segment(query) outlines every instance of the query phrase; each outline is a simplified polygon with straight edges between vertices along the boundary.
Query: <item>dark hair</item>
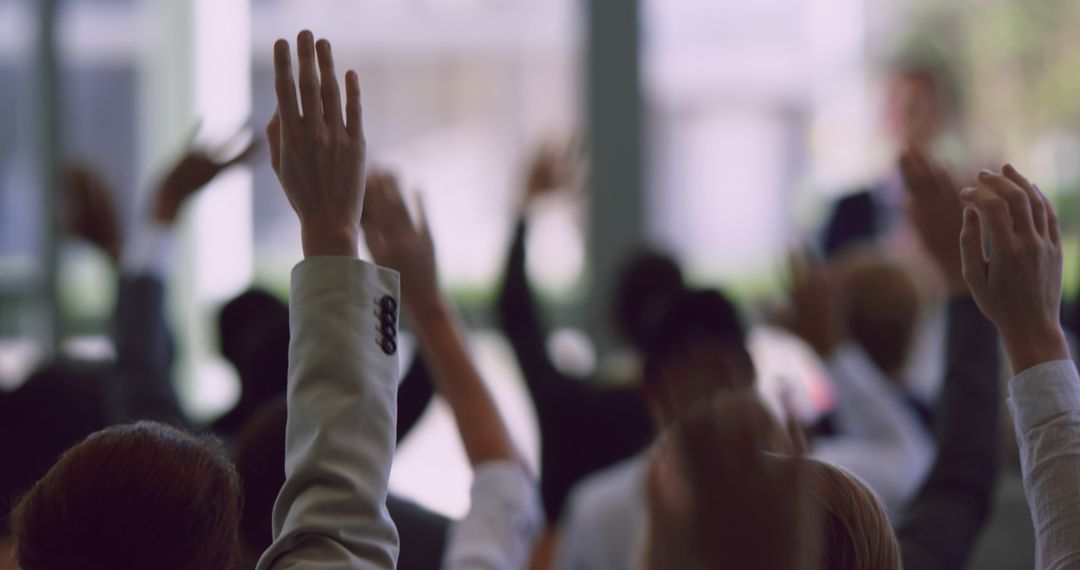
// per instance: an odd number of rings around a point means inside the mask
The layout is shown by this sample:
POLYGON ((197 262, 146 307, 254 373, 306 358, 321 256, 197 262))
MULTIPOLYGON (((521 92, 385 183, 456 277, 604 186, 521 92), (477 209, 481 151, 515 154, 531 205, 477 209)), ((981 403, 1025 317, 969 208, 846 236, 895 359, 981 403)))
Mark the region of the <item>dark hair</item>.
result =
POLYGON ((0 445, 5 461, 0 473, 0 536, 9 532, 9 516, 15 497, 24 492, 47 473, 63 452, 90 434, 108 425, 101 387, 107 379, 106 371, 100 367, 69 361, 57 361, 36 370, 14 393, 0 393, 0 445))
POLYGON ((93 434, 66 452, 40 481, 20 500, 11 517, 16 556, 21 570, 67 570, 82 569, 233 570, 238 564, 237 530, 241 506, 239 479, 217 439, 197 437, 157 422, 140 422, 106 428, 93 434))
POLYGON ((285 463, 285 438, 288 414, 284 397, 267 403, 251 416, 247 424, 238 432, 233 443, 232 456, 243 485, 243 507, 240 525, 240 540, 247 553, 261 553, 272 544, 272 514, 275 501, 286 479, 283 467, 285 463))
POLYGON ((713 348, 719 347, 739 354, 749 373, 753 374, 752 360, 746 348, 746 332, 738 311, 728 297, 717 291, 688 289, 671 297, 661 309, 659 318, 647 328, 645 350, 645 381, 649 382, 657 377, 656 372, 667 363, 680 357, 688 350, 707 345, 713 348))
POLYGON ((222 354, 232 363, 239 375, 241 383, 241 394, 239 402, 231 411, 214 423, 214 432, 226 435, 234 434, 261 405, 285 394, 287 384, 288 348, 290 338, 287 306, 276 297, 264 291, 252 289, 233 299, 221 309, 218 319, 219 342, 222 354))
POLYGON ((872 256, 872 251, 853 251, 840 261, 842 270, 844 291, 847 302, 847 325, 853 340, 858 343, 879 369, 891 378, 896 378, 906 365, 915 336, 920 307, 919 293, 909 274, 899 266, 872 256))
POLYGON ((684 289, 682 274, 677 264, 668 256, 652 251, 640 251, 626 260, 621 267, 614 297, 613 314, 614 320, 620 334, 639 350, 643 350, 648 340, 648 330, 661 313, 669 298, 684 289))

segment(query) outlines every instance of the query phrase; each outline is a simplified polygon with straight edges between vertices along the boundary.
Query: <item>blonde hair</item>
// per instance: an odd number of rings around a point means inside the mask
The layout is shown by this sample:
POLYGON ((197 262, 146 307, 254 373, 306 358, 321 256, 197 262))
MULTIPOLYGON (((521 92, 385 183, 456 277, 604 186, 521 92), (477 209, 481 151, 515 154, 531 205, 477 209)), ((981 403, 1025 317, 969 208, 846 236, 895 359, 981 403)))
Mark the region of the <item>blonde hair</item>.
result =
POLYGON ((812 459, 803 459, 807 467, 807 486, 808 498, 818 512, 820 551, 822 558, 820 568, 832 570, 899 570, 901 566, 900 548, 894 532, 883 507, 873 492, 852 475, 837 467, 812 459))

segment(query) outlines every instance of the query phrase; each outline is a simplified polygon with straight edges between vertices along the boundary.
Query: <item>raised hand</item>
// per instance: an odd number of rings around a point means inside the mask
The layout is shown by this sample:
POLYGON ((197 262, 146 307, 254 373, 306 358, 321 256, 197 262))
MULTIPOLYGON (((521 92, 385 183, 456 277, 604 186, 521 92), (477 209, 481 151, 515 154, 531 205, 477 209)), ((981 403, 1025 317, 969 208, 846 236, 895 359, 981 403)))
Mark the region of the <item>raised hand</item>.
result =
POLYGON ((526 181, 524 201, 526 205, 554 190, 572 186, 578 182, 579 172, 580 153, 573 144, 562 147, 555 145, 543 145, 536 153, 529 166, 526 181))
POLYGON ((1057 214, 1042 192, 1009 164, 999 173, 984 170, 978 174, 978 187, 964 189, 960 197, 969 209, 965 211, 960 241, 964 277, 978 306, 999 330, 1015 374, 1042 363, 1069 358, 1069 352, 1059 320, 1062 280, 1062 252, 1057 214), (988 249, 983 248, 983 227, 988 235, 988 249))
POLYGON ((256 141, 252 141, 240 152, 227 157, 222 157, 218 153, 199 148, 190 148, 168 172, 155 193, 151 207, 153 219, 160 224, 171 225, 175 222, 183 206, 190 197, 224 171, 251 158, 258 151, 256 141))
POLYGON ((963 220, 964 206, 960 198, 960 189, 948 171, 922 151, 912 149, 901 155, 900 169, 909 193, 907 203, 908 214, 925 248, 933 258, 945 279, 950 292, 957 295, 968 294, 968 288, 963 276, 959 241, 963 220))
POLYGON ((828 358, 843 342, 847 337, 845 308, 839 282, 823 264, 811 260, 805 255, 794 253, 789 256, 790 287, 788 307, 773 317, 774 322, 799 337, 811 347, 823 358, 828 358))
POLYGON ((396 270, 400 273, 405 307, 413 314, 440 301, 434 247, 427 220, 422 207, 415 222, 405 205, 397 179, 391 172, 376 170, 367 177, 367 189, 362 226, 366 242, 376 263, 396 270))
POLYGON ((336 77, 330 43, 324 39, 315 44, 311 31, 302 31, 298 37, 297 44, 300 98, 298 103, 289 43, 279 39, 274 46, 275 80, 278 108, 267 127, 272 165, 286 194, 300 221, 305 256, 332 255, 356 257, 365 192, 366 146, 362 126, 359 84, 357 74, 350 70, 345 77, 345 112, 343 117, 340 88, 336 77))
POLYGON ((64 170, 63 177, 68 198, 67 209, 68 222, 71 232, 94 245, 107 255, 114 264, 118 266, 123 246, 123 231, 107 186, 99 174, 86 165, 76 164, 68 164, 64 170))

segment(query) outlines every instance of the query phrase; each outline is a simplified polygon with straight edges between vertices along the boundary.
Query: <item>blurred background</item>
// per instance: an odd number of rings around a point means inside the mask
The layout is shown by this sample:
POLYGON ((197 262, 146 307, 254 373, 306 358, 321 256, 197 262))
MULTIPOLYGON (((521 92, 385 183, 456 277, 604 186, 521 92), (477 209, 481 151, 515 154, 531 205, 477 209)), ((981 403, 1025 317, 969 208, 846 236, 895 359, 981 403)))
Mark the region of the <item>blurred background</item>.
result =
MULTIPOLYGON (((270 45, 306 27, 333 41, 339 69, 356 68, 362 81, 368 142, 375 161, 396 168, 410 189, 423 191, 432 220, 443 279, 473 326, 477 354, 528 460, 536 462, 536 434, 532 412, 507 344, 494 331, 490 310, 514 224, 527 159, 540 143, 577 137, 588 139, 590 184, 583 191, 560 194, 543 203, 529 237, 529 271, 555 326, 550 345, 563 365, 579 370, 606 365, 614 347, 604 334, 603 297, 618 259, 637 244, 649 243, 674 253, 697 285, 724 285, 751 310, 781 292, 787 250, 816 237, 836 196, 872 183, 893 168, 896 152, 885 121, 889 66, 901 58, 920 58, 948 71, 944 85, 949 114, 939 152, 960 166, 992 164, 1007 156, 1051 193, 1070 232, 1080 223, 1080 72, 1080 3, 1070 0, 454 0, 0 0, 0 387, 12 388, 38 363, 58 352, 105 360, 112 354, 106 333, 116 287, 111 267, 100 253, 63 237, 56 167, 72 159, 92 164, 103 173, 128 224, 140 211, 140 198, 192 138, 218 144, 246 123, 257 136, 275 108, 270 45)), ((300 258, 297 222, 265 158, 220 178, 185 214, 170 286, 171 319, 180 351, 175 377, 186 410, 206 421, 227 410, 237 396, 236 373, 217 355, 213 320, 220 305, 254 283, 285 295, 291 266, 300 258)), ((467 506, 468 470, 447 409, 437 404, 399 451, 392 481, 396 489, 443 513, 461 514, 467 506), (430 486, 431 465, 437 465, 445 484, 430 486)), ((814 359, 796 342, 761 331, 754 346, 765 377, 814 376, 814 359)), ((1076 287, 1075 253, 1067 254, 1068 289, 1076 287)))

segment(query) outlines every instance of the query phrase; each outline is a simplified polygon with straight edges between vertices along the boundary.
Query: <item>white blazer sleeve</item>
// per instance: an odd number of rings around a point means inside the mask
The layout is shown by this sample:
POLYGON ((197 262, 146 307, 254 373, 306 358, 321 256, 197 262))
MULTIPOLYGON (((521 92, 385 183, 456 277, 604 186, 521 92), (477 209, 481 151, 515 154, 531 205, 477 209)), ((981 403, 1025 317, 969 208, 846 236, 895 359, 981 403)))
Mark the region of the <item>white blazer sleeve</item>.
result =
POLYGON ((396 332, 399 280, 397 273, 356 259, 318 256, 299 263, 292 272, 286 449, 286 481, 276 501, 273 514, 273 543, 259 561, 257 569, 393 569, 397 564, 399 537, 385 506, 395 441, 397 378, 396 332))

